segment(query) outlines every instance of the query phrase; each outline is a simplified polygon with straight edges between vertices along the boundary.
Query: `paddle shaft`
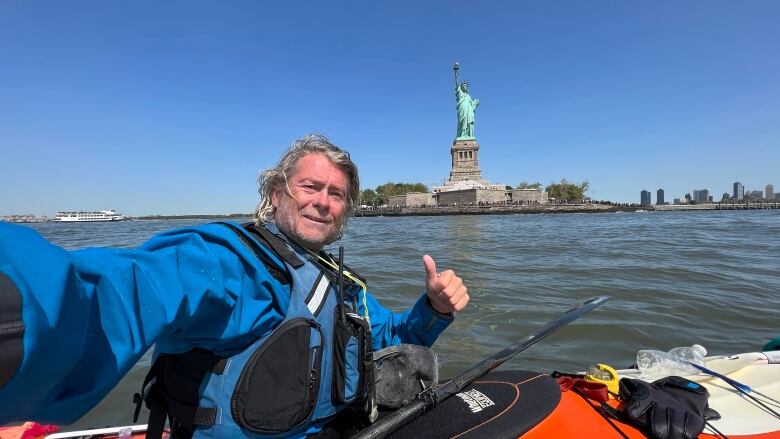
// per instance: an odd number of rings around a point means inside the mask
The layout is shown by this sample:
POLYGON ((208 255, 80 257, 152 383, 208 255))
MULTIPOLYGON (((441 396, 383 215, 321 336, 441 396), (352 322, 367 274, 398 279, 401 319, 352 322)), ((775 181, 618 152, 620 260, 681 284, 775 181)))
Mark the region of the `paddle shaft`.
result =
POLYGON ((713 370, 707 368, 701 365, 688 361, 687 363, 699 370, 714 377, 719 378, 734 387, 745 392, 749 393, 753 391, 751 387, 747 385, 741 383, 720 373, 713 370))
POLYGON ((751 394, 751 393, 755 393, 776 403, 777 401, 759 392, 754 390, 749 386, 717 372, 692 362, 687 362, 692 366, 701 371, 722 380, 763 408, 763 409, 772 414, 780 420, 780 414, 751 394))
POLYGON ((479 378, 493 370, 519 353, 551 334, 599 306, 608 300, 608 296, 596 296, 570 309, 561 316, 547 323, 543 328, 520 343, 514 344, 502 350, 440 386, 421 392, 414 401, 384 417, 369 427, 355 435, 351 439, 379 439, 387 436, 436 406, 440 402, 459 392, 479 378))

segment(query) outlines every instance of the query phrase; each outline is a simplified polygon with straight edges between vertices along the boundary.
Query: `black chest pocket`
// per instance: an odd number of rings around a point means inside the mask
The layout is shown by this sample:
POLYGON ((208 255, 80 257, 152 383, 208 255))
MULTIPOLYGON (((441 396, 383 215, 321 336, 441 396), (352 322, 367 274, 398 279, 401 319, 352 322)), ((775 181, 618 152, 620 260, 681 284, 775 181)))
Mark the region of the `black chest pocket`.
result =
POLYGON ((322 360, 323 342, 320 326, 315 320, 301 318, 290 320, 278 327, 265 342, 261 344, 251 356, 242 371, 233 393, 231 401, 231 413, 236 424, 252 432, 270 434, 288 432, 305 423, 311 416, 318 398, 322 360))

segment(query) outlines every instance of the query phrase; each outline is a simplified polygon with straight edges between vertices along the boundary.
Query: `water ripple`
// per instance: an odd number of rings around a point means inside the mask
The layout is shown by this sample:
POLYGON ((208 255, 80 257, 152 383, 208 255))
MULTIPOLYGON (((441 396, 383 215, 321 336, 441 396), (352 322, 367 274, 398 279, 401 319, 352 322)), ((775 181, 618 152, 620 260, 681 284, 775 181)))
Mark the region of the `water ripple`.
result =
MULTIPOLYGON (((780 211, 736 211, 732 212, 669 212, 609 214, 562 214, 384 218, 352 218, 343 241, 347 263, 368 279, 371 290, 391 309, 402 310, 411 305, 423 291, 425 275, 421 260, 423 253, 433 255, 440 269, 454 268, 468 286, 473 301, 435 345, 442 362, 442 375, 450 376, 534 332, 547 321, 556 317, 572 304, 595 295, 609 294, 613 300, 512 360, 510 366, 542 370, 582 370, 591 363, 604 362, 623 367, 634 362, 637 350, 645 348, 667 349, 699 342, 713 354, 753 351, 780 332, 780 211)), ((47 238, 67 248, 90 246, 135 246, 159 231, 195 224, 201 221, 140 221, 115 224, 34 224, 47 238)), ((145 358, 103 403, 76 425, 85 426, 129 423, 128 397, 138 389, 149 359, 145 358)))

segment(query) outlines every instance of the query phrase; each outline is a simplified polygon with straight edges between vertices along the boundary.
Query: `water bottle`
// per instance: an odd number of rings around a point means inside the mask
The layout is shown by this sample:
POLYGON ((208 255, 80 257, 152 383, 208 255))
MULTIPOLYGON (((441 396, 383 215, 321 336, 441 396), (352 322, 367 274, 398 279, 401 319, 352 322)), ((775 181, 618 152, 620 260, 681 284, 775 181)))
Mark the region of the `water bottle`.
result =
POLYGON ((704 366, 704 358, 707 353, 706 349, 702 345, 695 344, 689 347, 677 347, 672 349, 667 353, 673 356, 677 357, 689 362, 699 365, 704 366))
POLYGON ((678 347, 666 352, 654 350, 640 350, 637 355, 637 365, 641 373, 643 379, 651 380, 672 375, 687 375, 696 374, 700 371, 689 364, 688 361, 701 365, 705 365, 703 360, 706 353, 706 349, 699 345, 694 345, 690 347, 678 347))

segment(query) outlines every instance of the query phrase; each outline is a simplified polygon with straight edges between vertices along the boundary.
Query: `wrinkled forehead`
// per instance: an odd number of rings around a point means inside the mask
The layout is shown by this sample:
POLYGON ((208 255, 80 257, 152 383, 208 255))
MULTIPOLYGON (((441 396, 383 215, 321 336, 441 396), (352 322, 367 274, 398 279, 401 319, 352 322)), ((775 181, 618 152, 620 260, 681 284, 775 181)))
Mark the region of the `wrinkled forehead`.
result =
POLYGON ((295 165, 289 177, 295 179, 310 179, 320 181, 331 181, 335 183, 343 184, 345 190, 350 184, 350 177, 348 171, 325 155, 318 153, 310 153, 302 156, 295 165))

